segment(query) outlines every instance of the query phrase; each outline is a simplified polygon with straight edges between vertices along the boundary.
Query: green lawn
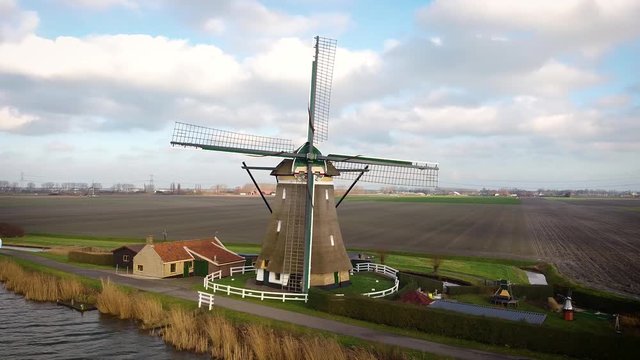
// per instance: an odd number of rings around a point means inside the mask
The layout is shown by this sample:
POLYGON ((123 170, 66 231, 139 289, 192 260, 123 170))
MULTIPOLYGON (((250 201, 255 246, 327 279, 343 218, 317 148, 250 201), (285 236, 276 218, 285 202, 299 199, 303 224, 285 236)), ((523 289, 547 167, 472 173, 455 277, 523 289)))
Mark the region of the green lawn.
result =
POLYGON ((347 197, 347 201, 375 201, 398 202, 438 203, 459 204, 489 204, 512 205, 518 205, 522 202, 519 198, 502 196, 498 197, 492 196, 434 196, 392 195, 355 195, 347 197))
MULTIPOLYGON (((528 279, 525 272, 516 266, 508 264, 502 264, 498 259, 493 262, 484 260, 480 261, 453 259, 443 259, 438 271, 440 275, 470 282, 474 284, 482 284, 486 278, 488 280, 507 279, 516 284, 528 284, 528 279)), ((417 255, 411 256, 391 253, 386 255, 385 264, 399 270, 405 270, 426 273, 433 273, 433 262, 432 258, 417 255)), ((370 255, 376 255, 374 252, 370 255)))
POLYGON ((229 244, 225 244, 226 247, 232 251, 237 252, 235 253, 252 254, 258 254, 260 251, 261 247, 260 245, 252 244, 237 244, 231 243, 229 244))
POLYGON ((22 245, 48 247, 91 247, 102 248, 111 250, 127 244, 138 243, 143 243, 146 241, 142 239, 99 238, 94 238, 85 236, 81 237, 66 236, 62 236, 46 234, 41 235, 37 234, 29 235, 19 238, 9 238, 3 239, 4 245, 22 245))
MULTIPOLYGON (((337 293, 350 294, 360 294, 387 289, 393 287, 394 283, 393 280, 378 274, 370 272, 363 272, 359 273, 356 273, 351 277, 352 285, 328 290, 328 292, 339 294, 337 293)), ((244 287, 247 281, 255 278, 255 273, 247 273, 245 274, 239 274, 215 280, 216 283, 240 288, 244 287)), ((276 288, 272 291, 278 291, 276 288)))
POLYGON ((352 284, 348 286, 331 289, 326 291, 337 294, 360 294, 388 289, 394 286, 394 281, 382 275, 372 272, 355 272, 350 278, 352 284))

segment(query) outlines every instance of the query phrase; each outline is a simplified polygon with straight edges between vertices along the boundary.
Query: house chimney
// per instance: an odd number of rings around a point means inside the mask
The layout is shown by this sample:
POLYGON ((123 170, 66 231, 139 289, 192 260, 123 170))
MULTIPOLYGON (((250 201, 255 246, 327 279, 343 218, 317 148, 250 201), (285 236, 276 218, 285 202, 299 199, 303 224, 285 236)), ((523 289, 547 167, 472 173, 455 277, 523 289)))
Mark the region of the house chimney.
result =
POLYGON ((153 245, 153 235, 148 235, 146 238, 146 244, 151 245, 153 245))

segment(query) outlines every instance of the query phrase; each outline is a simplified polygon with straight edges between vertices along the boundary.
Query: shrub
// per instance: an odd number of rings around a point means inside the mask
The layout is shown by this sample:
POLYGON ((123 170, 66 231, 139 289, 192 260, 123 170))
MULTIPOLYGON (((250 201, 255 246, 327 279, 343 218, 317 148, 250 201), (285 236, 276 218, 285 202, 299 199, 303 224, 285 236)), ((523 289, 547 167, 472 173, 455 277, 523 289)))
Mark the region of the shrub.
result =
POLYGON ((114 265, 113 253, 97 252, 89 252, 79 251, 73 250, 68 252, 68 259, 75 262, 86 263, 97 265, 114 265))
POLYGON ((17 237, 22 237, 26 234, 23 228, 19 226, 14 224, 4 223, 0 223, 0 237, 12 238, 17 237))

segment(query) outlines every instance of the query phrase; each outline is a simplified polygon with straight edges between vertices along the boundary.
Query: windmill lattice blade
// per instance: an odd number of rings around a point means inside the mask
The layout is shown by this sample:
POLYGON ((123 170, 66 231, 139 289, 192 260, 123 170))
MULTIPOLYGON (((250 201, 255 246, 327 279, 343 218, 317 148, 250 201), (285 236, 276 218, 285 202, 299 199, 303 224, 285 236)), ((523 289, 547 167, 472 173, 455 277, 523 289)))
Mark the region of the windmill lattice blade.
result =
POLYGON ((314 143, 319 143, 328 140, 328 124, 330 104, 331 90, 334 63, 337 41, 332 39, 318 37, 317 42, 316 75, 315 97, 313 113, 314 115, 313 123, 314 129, 314 143))
MULTIPOLYGON (((413 167, 389 165, 378 165, 374 164, 369 166, 369 171, 364 174, 360 180, 364 182, 402 186, 423 187, 438 187, 438 167, 413 167)), ((364 169, 365 165, 352 162, 333 162, 333 165, 339 170, 345 170, 364 169)), ((357 172, 341 172, 339 179, 346 180, 353 180, 361 173, 357 172)))
POLYGON ((289 153, 293 152, 295 148, 291 140, 244 134, 178 122, 176 122, 172 139, 171 144, 185 146, 214 150, 244 153, 262 155, 276 155, 279 153, 289 153))

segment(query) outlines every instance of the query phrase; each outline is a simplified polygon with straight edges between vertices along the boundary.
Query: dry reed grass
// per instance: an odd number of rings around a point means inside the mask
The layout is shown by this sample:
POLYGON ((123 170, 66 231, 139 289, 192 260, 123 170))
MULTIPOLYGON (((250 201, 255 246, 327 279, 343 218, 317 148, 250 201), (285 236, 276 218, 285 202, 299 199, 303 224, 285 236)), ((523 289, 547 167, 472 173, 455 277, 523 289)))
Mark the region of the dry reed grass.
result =
POLYGON ((134 314, 132 298, 129 295, 114 284, 108 279, 107 280, 101 279, 102 290, 96 298, 96 306, 101 313, 111 314, 116 316, 121 319, 132 319, 134 314))
POLYGON ((0 280, 4 282, 7 289, 24 295, 27 300, 42 301, 48 301, 65 300, 86 298, 89 294, 90 290, 85 287, 79 280, 72 278, 61 278, 44 273, 27 271, 13 261, 5 260, 0 260, 0 280))
POLYGON ((191 312, 178 308, 169 311, 168 316, 168 325, 165 329, 162 335, 164 341, 174 346, 179 350, 186 350, 201 353, 206 352, 209 348, 207 339, 205 334, 202 330, 199 323, 198 318, 194 312, 191 312))
POLYGON ((139 294, 135 294, 133 302, 133 309, 134 317, 140 321, 141 328, 146 329, 160 327, 166 323, 166 316, 160 301, 147 295, 139 294))

